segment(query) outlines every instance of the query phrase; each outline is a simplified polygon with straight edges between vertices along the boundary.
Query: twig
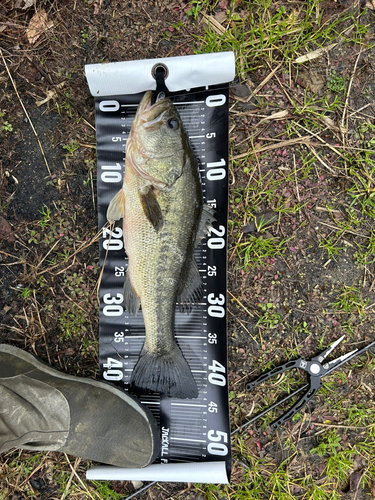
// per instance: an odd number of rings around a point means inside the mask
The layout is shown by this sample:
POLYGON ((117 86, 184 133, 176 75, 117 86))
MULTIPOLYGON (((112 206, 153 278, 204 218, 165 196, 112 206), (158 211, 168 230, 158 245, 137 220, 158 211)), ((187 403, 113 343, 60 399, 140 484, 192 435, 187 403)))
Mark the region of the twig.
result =
POLYGON ((203 16, 205 21, 217 34, 221 35, 227 31, 227 29, 212 16, 207 14, 203 11, 203 16))
MULTIPOLYGON (((86 492, 91 499, 94 500, 93 496, 91 494, 87 488, 87 486, 86 486, 78 475, 75 468, 74 469, 70 462, 68 457, 65 452, 64 454, 69 465, 72 471, 80 483, 86 491, 86 492)), ((81 459, 77 458, 74 465, 77 467, 81 459)))
POLYGON ((90 181, 92 196, 93 206, 94 210, 96 210, 95 197, 94 190, 93 179, 92 172, 90 169, 89 172, 90 181))
POLYGON ((343 157, 343 156, 336 148, 325 141, 317 134, 314 133, 303 126, 297 122, 295 122, 295 124, 307 132, 311 134, 311 136, 316 138, 317 139, 323 144, 337 154, 338 156, 343 157))
POLYGON ((229 314, 231 314, 240 324, 252 338, 254 341, 255 342, 258 344, 258 342, 254 336, 251 333, 248 329, 238 317, 228 309, 229 314))
POLYGON ((315 426, 331 428, 348 429, 352 429, 356 430, 361 429, 369 429, 375 426, 375 423, 370 424, 366 426, 360 426, 356 425, 352 426, 348 425, 349 426, 343 425, 328 424, 315 422, 312 424, 315 426))
POLYGON ((151 483, 138 490, 138 491, 129 496, 125 498, 125 500, 129 500, 134 498, 145 491, 151 487, 156 484, 156 481, 155 481, 151 483))
POLYGON ((227 289, 227 293, 242 307, 250 317, 254 317, 254 316, 234 295, 228 290, 227 289))
POLYGON ((0 54, 2 58, 5 67, 16 94, 22 107, 29 122, 38 142, 39 146, 40 149, 46 165, 48 172, 51 178, 52 178, 52 176, 47 159, 44 152, 42 145, 39 139, 39 137, 36 131, 29 115, 21 99, 14 81, 10 72, 8 66, 4 57, 1 48, 0 50, 0 54))
POLYGON ((244 99, 238 98, 235 99, 245 103, 249 102, 263 87, 275 74, 282 65, 282 63, 280 63, 277 67, 272 70, 269 74, 256 88, 251 94, 248 98, 244 99))
MULTIPOLYGON (((322 165, 329 170, 332 174, 336 176, 336 172, 329 166, 324 161, 317 153, 312 144, 306 144, 309 149, 311 152, 322 165)), ((297 130, 293 127, 296 134, 300 137, 301 137, 301 135, 298 130, 297 130)))
POLYGON ((234 160, 244 158, 250 154, 254 154, 268 151, 285 147, 297 144, 303 144, 307 145, 309 140, 311 139, 311 136, 303 136, 284 141, 274 144, 263 147, 258 148, 254 148, 253 150, 234 156, 230 159, 234 160))
POLYGON ((45 272, 49 272, 58 267, 88 247, 99 240, 102 234, 103 229, 105 229, 110 226, 107 222, 94 237, 88 242, 84 242, 80 245, 78 249, 76 250, 71 254, 66 257, 63 261, 51 266, 48 268, 44 270, 38 272, 37 275, 44 274, 45 272))
MULTIPOLYGON (((238 240, 234 246, 233 252, 231 254, 228 259, 228 261, 231 261, 236 251, 238 246, 241 241, 242 238, 244 234, 245 233, 241 232, 240 237, 239 236, 238 240)), ((229 252, 229 249, 228 250, 229 252)))
POLYGON ((316 222, 320 224, 331 228, 337 231, 343 231, 343 233, 348 233, 352 234, 356 236, 360 236, 369 239, 370 237, 363 234, 352 231, 345 229, 340 228, 323 222, 319 220, 316 220, 316 222))
MULTIPOLYGON (((350 81, 348 87, 347 95, 345 100, 344 109, 341 121, 341 125, 344 129, 345 125, 344 124, 348 106, 351 89, 353 82, 356 70, 360 57, 362 53, 362 46, 361 49, 357 56, 354 66, 350 81)), ((346 129, 348 129, 348 122, 346 125, 346 129)))
POLYGON ((370 102, 372 103, 369 103, 365 105, 359 109, 355 111, 354 111, 347 116, 351 117, 355 115, 355 114, 359 113, 363 110, 370 106, 374 105, 375 103, 375 102, 370 102))
POLYGON ((48 359, 49 364, 51 364, 51 361, 47 345, 47 342, 45 334, 45 329, 40 316, 38 305, 38 303, 36 299, 36 294, 34 289, 33 291, 33 295, 35 303, 37 313, 41 330, 42 332, 45 343, 46 351, 48 359))
POLYGON ((111 242, 112 232, 113 227, 114 229, 114 221, 110 222, 108 220, 107 224, 109 225, 110 229, 110 233, 108 243, 104 260, 99 276, 96 286, 97 292, 97 301, 99 307, 100 305, 100 288, 103 275, 108 255, 110 242, 111 242))
POLYGON ((35 265, 35 269, 36 271, 47 257, 54 249, 59 242, 59 240, 57 240, 50 249, 47 253, 37 265, 36 267, 35 265))
MULTIPOLYGON (((284 86, 276 74, 275 73, 275 77, 281 89, 285 95, 292 107, 295 107, 295 104, 293 100, 289 95, 284 86)), ((296 100, 301 106, 302 104, 297 97, 295 97, 296 100)), ((270 69, 270 66, 268 62, 267 60, 267 64, 270 69)))
MULTIPOLYGON (((72 482, 74 475, 74 471, 72 471, 70 475, 69 479, 67 483, 64 491, 60 499, 60 500, 64 500, 68 492, 72 482)), ((78 457, 77 460, 79 460, 78 457)))
POLYGON ((308 145, 308 147, 311 152, 320 163, 330 172, 336 177, 336 172, 319 156, 313 146, 308 145))
POLYGON ((296 188, 296 196, 299 203, 301 202, 300 197, 298 185, 297 173, 296 160, 294 153, 293 156, 293 161, 294 169, 294 173, 296 188))

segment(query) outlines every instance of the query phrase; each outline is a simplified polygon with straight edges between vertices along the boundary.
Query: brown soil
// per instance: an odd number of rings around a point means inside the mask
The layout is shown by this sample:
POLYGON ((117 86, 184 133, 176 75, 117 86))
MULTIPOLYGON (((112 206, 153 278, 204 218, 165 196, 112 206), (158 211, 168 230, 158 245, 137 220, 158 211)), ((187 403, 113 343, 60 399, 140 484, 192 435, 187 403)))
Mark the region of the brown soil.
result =
MULTIPOLYGON (((99 276, 95 192, 95 153, 94 104, 84 76, 84 65, 88 63, 128 60, 191 54, 195 35, 203 34, 203 26, 187 16, 183 2, 155 0, 149 2, 116 0, 80 1, 73 0, 37 1, 38 7, 44 9, 53 25, 31 45, 25 34, 36 9, 17 7, 14 0, 3 0, 0 7, 0 46, 6 63, 0 58, 0 111, 13 130, 0 133, 0 342, 12 344, 35 354, 58 369, 80 376, 98 376, 98 311, 96 299, 96 284, 99 276), (64 260, 64 252, 75 256, 64 260), (49 97, 45 104, 36 104, 49 97)), ((322 235, 330 236, 330 226, 346 219, 345 210, 351 201, 345 190, 350 178, 333 174, 338 157, 327 147, 323 156, 333 170, 327 170, 318 162, 297 185, 284 175, 299 157, 291 147, 272 150, 259 164, 248 165, 254 182, 270 171, 281 184, 271 200, 266 193, 254 208, 258 214, 277 208, 277 199, 304 202, 306 206, 294 215, 289 211, 269 226, 266 236, 289 240, 282 256, 270 257, 265 266, 244 270, 236 251, 236 243, 252 236, 241 235, 241 228, 250 222, 249 213, 236 198, 241 198, 249 183, 249 175, 239 163, 234 166, 230 198, 229 281, 229 324, 229 369, 232 428, 245 422, 253 404, 262 404, 268 395, 261 391, 246 395, 244 388, 246 382, 265 368, 302 355, 309 358, 343 334, 343 322, 351 322, 352 335, 347 343, 336 351, 341 354, 373 338, 374 312, 370 308, 365 316, 337 313, 332 307, 344 285, 360 287, 363 300, 374 304, 375 271, 373 262, 365 270, 355 262, 355 244, 363 237, 345 232, 340 243, 343 252, 331 259, 320 245, 322 235), (280 319, 271 329, 257 325, 261 312, 260 305, 273 304, 280 319), (323 208, 333 204, 335 213, 323 208)), ((279 440, 258 423, 245 433, 246 443, 255 456, 280 463, 296 449, 291 468, 308 467, 311 474, 318 479, 324 467, 324 459, 309 452, 317 443, 318 421, 339 424, 337 407, 368 401, 368 391, 358 388, 362 383, 374 390, 374 377, 359 366, 344 383, 332 375, 335 396, 313 398, 304 420, 287 423, 279 440), (296 447, 292 450, 288 440, 292 440, 296 447)), ((293 114, 285 88, 303 100, 305 83, 300 79, 298 85, 280 71, 279 81, 271 80, 264 88, 258 101, 248 105, 236 100, 239 90, 233 89, 231 124, 231 143, 240 143, 260 120, 257 114, 268 115, 282 108, 293 114), (279 104, 279 109, 266 108, 267 95, 279 104)), ((44 467, 33 474, 29 482, 33 496, 28 496, 15 479, 9 500, 61 498, 61 486, 54 483, 50 463, 60 463, 58 454, 50 453, 44 467)), ((350 112, 375 101, 374 50, 361 55, 351 91, 350 112)), ((327 92, 326 74, 333 69, 345 78, 350 76, 358 54, 358 46, 353 46, 351 51, 338 45, 329 55, 322 69, 320 60, 309 68, 323 76, 314 83, 324 82, 322 93, 327 92)), ((165 484, 162 489, 153 487, 138 498, 204 498, 186 485, 165 484)), ((283 123, 274 121, 262 129, 256 140, 259 147, 281 132, 283 123)), ((271 71, 266 65, 247 75, 249 87, 255 88, 271 71)), ((371 499, 369 488, 347 491, 344 498, 371 499)), ((123 496, 135 490, 131 483, 113 483, 112 488, 123 496)), ((361 228, 365 242, 374 221, 364 217, 361 228)), ((18 458, 19 452, 0 457, 0 469, 18 458)), ((344 431, 344 439, 352 443, 361 438, 361 432, 344 431)), ((236 461, 232 481, 241 481, 242 474, 236 461)), ((83 478, 86 464, 77 464, 77 471, 83 478)), ((365 109, 373 123, 374 104, 365 109)), ((333 145, 335 140, 328 128, 326 140, 333 145)), ((25 461, 33 455, 24 451, 20 458, 25 461)), ((350 124, 355 129, 358 116, 354 116, 350 124)), ((328 12, 335 13, 339 6, 333 5, 328 12)))

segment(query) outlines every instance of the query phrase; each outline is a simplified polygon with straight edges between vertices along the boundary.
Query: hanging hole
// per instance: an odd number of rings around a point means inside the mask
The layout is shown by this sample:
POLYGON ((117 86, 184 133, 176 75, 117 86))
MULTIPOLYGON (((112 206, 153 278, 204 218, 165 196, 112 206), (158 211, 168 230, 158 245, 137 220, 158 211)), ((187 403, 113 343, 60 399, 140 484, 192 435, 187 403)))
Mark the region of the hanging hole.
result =
POLYGON ((154 65, 151 71, 152 75, 155 80, 157 79, 156 76, 163 76, 165 81, 168 77, 169 73, 168 67, 164 64, 162 63, 158 63, 154 65))

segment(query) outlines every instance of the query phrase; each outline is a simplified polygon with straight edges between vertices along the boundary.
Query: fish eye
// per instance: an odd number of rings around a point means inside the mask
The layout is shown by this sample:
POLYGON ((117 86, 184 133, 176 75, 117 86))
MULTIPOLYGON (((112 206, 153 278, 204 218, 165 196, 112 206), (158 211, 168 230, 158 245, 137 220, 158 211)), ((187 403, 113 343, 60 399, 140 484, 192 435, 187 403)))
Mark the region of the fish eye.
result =
POLYGON ((178 121, 175 119, 170 119, 167 123, 169 128, 173 129, 174 130, 178 129, 179 125, 178 121))

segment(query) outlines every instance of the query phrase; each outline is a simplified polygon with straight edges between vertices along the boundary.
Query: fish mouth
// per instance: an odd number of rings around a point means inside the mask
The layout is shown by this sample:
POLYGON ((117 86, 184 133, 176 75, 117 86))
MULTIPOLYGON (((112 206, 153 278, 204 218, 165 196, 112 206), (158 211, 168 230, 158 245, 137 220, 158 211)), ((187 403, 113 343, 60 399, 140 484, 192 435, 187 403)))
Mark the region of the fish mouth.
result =
POLYGON ((137 113, 139 121, 139 124, 145 124, 145 126, 150 126, 155 123, 161 120, 165 112, 173 106, 172 102, 167 97, 158 95, 155 102, 153 104, 153 99, 154 91, 147 91, 140 102, 139 107, 137 113))

